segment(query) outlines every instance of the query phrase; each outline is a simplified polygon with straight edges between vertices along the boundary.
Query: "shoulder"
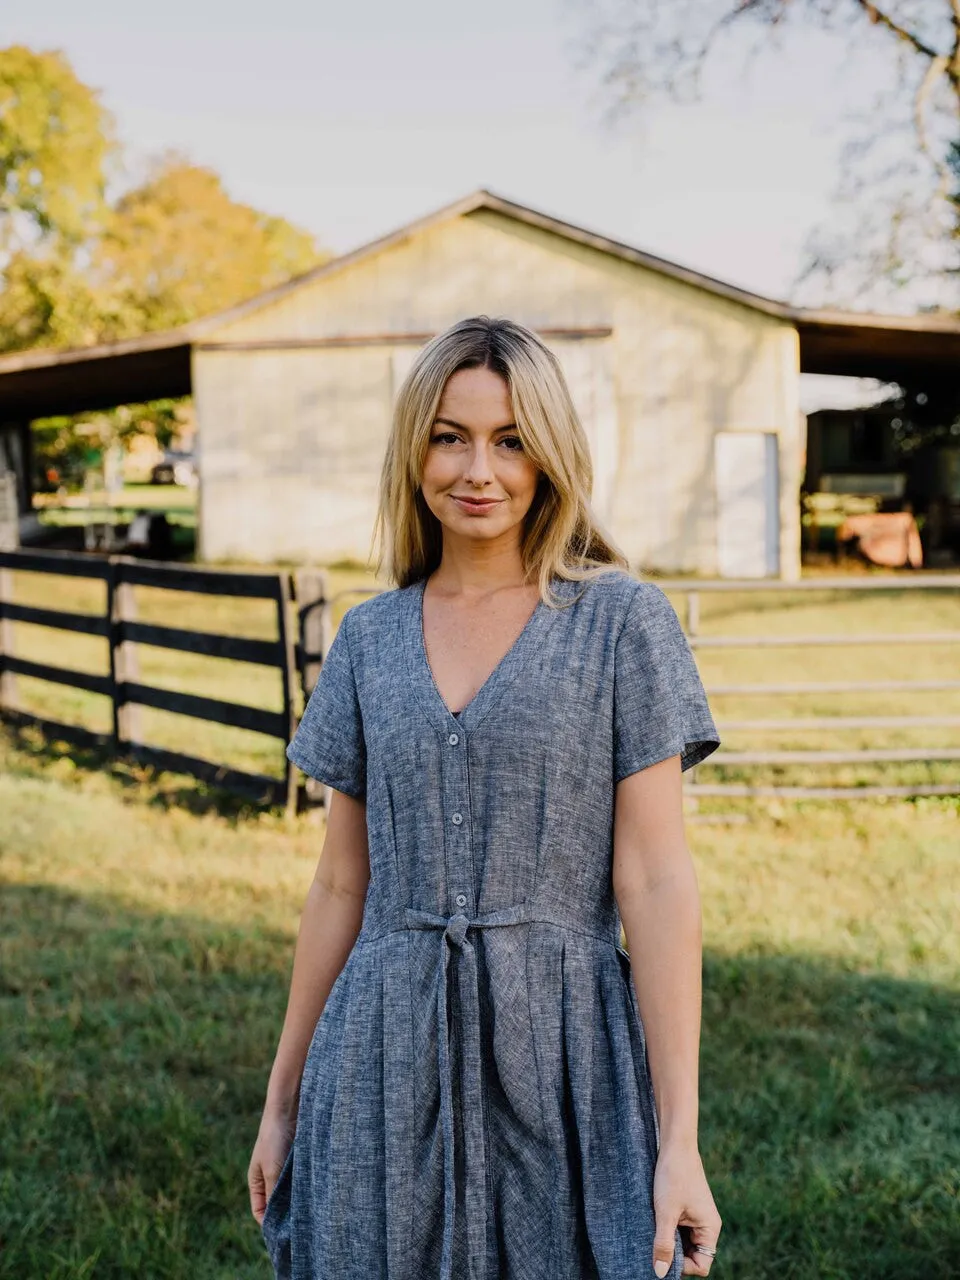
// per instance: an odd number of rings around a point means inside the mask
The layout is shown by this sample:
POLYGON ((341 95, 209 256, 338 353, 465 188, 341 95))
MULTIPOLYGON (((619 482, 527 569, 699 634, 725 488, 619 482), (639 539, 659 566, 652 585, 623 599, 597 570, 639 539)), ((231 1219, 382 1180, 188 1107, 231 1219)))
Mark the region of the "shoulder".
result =
POLYGON ((639 641, 646 645, 677 643, 683 632, 678 614, 663 589, 655 581, 640 579, 630 572, 616 568, 590 579, 583 599, 595 625, 601 618, 607 623, 606 632, 616 642, 634 643, 639 641))
POLYGON ((398 620, 407 598, 413 587, 387 589, 376 591, 350 606, 345 612, 340 623, 352 651, 361 652, 366 648, 377 649, 384 641, 393 639, 398 620))
POLYGON ((629 611, 632 617, 654 622, 660 621, 670 623, 677 619, 676 610, 664 591, 657 583, 651 580, 640 580, 634 579, 633 588, 630 594, 629 611))
POLYGON ((555 578, 553 582, 554 591, 566 602, 576 604, 587 603, 593 607, 603 606, 608 608, 629 597, 632 585, 637 581, 630 573, 616 566, 610 566, 581 579, 555 578))
POLYGON ((639 645, 643 652, 657 651, 666 652, 685 649, 688 644, 683 626, 675 607, 662 588, 654 581, 634 580, 627 610, 624 615, 619 637, 622 647, 632 648, 639 645))
POLYGON ((615 566, 582 581, 568 581, 563 584, 562 594, 580 604, 594 617, 604 616, 617 627, 625 625, 631 619, 650 617, 654 618, 666 612, 673 612, 671 604, 662 589, 654 582, 640 579, 631 572, 615 566))

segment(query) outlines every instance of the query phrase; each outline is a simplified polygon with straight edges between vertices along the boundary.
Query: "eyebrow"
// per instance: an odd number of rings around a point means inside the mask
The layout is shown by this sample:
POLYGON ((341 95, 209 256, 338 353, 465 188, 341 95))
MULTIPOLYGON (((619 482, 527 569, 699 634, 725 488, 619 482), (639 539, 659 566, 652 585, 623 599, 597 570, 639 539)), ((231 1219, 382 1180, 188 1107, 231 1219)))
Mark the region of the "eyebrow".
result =
MULTIPOLYGON (((455 421, 445 417, 438 416, 434 420, 434 425, 441 423, 469 433, 470 429, 455 421)), ((517 429, 515 423, 511 423, 500 427, 494 428, 494 433, 500 431, 517 429)))

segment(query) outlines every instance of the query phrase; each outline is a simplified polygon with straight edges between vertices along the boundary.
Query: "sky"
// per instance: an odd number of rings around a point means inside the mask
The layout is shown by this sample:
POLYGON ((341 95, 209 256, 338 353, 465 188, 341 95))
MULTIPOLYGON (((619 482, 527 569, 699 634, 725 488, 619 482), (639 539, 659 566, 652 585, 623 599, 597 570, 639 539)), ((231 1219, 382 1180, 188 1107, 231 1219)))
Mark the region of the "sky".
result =
MULTIPOLYGON (((169 0, 152 6, 115 0, 46 0, 0 13, 0 43, 63 50, 82 80, 97 89, 115 118, 131 182, 158 153, 170 148, 219 171, 231 196, 303 226, 334 253, 347 251, 480 187, 770 297, 791 297, 809 232, 828 218, 837 181, 841 137, 836 124, 854 73, 839 42, 813 32, 792 32, 787 52, 751 63, 735 42, 711 68, 705 101, 685 106, 661 104, 612 126, 597 69, 583 64, 590 22, 588 0, 487 0, 481 5, 435 0, 269 0, 169 0)), ((862 59, 855 74, 869 76, 878 70, 862 59)))

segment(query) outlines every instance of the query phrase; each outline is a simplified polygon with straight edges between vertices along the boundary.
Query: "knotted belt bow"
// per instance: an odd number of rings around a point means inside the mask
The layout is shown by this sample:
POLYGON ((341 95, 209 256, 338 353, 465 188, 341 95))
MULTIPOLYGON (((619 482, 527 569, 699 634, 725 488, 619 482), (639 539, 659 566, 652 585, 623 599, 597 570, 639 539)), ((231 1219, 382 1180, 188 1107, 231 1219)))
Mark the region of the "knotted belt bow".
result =
POLYGON ((455 1207, 453 1084, 449 1042, 450 1029, 448 987, 451 948, 456 946, 462 954, 458 968, 458 988, 462 1013, 463 1049, 461 1095, 462 1103, 466 1177, 465 1202, 470 1280, 481 1280, 485 1273, 486 1241, 486 1155, 483 1132, 482 1065, 479 986, 476 949, 468 937, 468 930, 526 923, 536 918, 533 906, 525 903, 470 918, 460 912, 448 918, 412 908, 405 908, 406 928, 442 930, 437 989, 438 1055, 444 1170, 444 1224, 440 1280, 452 1280, 453 1239, 455 1207))

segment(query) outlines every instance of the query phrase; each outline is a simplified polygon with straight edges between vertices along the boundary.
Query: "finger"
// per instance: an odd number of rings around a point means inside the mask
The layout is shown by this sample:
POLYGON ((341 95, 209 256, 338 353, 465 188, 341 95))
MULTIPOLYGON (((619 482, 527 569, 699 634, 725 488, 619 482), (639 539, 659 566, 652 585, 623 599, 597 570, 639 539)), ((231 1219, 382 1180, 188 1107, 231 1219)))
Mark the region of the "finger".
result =
POLYGON ((692 1256, 688 1254, 684 1256, 684 1261, 681 1274, 684 1276, 705 1276, 709 1274, 709 1265, 712 1261, 712 1258, 705 1258, 700 1254, 696 1254, 692 1256))
POLYGON ((700 1246, 716 1250, 716 1238, 711 1238, 704 1232, 699 1232, 700 1240, 692 1240, 685 1252, 685 1261, 683 1274, 702 1275, 708 1275, 713 1261, 713 1255, 701 1251, 700 1246))
POLYGON ((684 1262, 681 1273, 682 1276, 688 1276, 703 1277, 709 1275, 709 1266, 705 1267, 692 1260, 689 1255, 685 1255, 684 1262))
POLYGON ((665 1277, 673 1262, 675 1250, 675 1245, 678 1215, 670 1215, 659 1212, 656 1219, 656 1232, 654 1241, 653 1260, 653 1268, 656 1275, 661 1278, 665 1277))
POLYGON ((262 1173, 257 1173, 250 1176, 248 1184, 249 1188, 251 1212, 259 1224, 262 1219, 268 1197, 262 1173))

